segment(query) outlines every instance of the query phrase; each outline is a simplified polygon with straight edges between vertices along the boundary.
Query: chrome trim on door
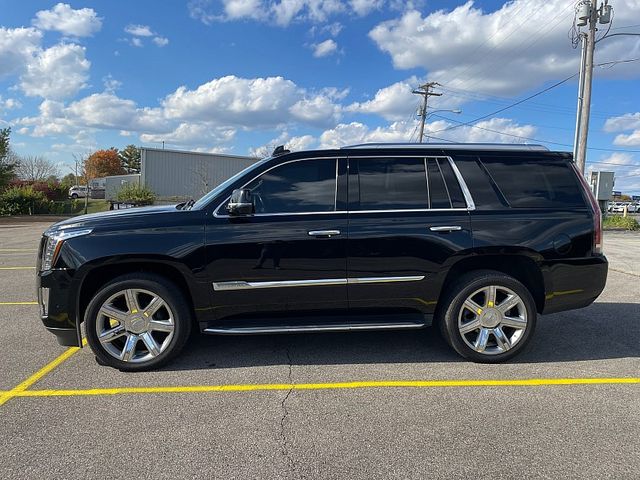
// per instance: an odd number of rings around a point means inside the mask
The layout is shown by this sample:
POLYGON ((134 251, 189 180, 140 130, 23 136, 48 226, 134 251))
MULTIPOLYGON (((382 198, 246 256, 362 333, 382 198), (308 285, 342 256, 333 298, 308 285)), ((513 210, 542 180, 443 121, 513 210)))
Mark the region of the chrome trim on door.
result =
POLYGON ((370 277, 350 278, 346 279, 348 284, 359 284, 382 283, 402 282, 421 281, 426 277, 423 274, 418 276, 412 276, 390 277, 370 277))
POLYGON ((213 282, 213 287, 215 291, 222 291, 252 289, 293 287, 322 286, 358 284, 404 282, 419 281, 425 279, 423 274, 418 276, 379 277, 340 278, 330 279, 296 280, 270 281, 258 282, 235 281, 221 282, 213 282))
POLYGON ((310 236, 324 236, 329 237, 338 235, 342 234, 340 230, 318 230, 316 231, 309 231, 308 234, 310 236))
POLYGON ((447 158, 461 187, 467 206, 467 210, 472 211, 476 208, 470 191, 462 175, 457 166, 451 157, 444 157, 447 158))
POLYGON ((429 227, 430 231, 439 232, 462 231, 462 227, 460 226, 431 226, 433 227, 429 227))

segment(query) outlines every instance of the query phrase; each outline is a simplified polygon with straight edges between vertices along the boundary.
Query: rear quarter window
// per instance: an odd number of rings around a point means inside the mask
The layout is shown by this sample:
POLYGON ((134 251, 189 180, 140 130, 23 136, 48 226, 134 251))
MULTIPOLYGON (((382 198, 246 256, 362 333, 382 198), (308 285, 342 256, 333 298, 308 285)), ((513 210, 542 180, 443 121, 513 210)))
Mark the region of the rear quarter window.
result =
POLYGON ((585 206, 584 200, 579 182, 569 164, 563 161, 531 158, 524 159, 515 157, 481 157, 481 161, 506 200, 512 208, 540 208, 581 207, 585 206))

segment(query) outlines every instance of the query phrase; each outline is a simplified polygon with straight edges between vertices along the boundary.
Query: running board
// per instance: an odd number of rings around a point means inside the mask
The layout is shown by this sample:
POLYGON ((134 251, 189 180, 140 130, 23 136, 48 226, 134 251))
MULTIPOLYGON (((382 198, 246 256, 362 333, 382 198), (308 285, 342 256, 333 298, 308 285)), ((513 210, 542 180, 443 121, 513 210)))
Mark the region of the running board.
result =
POLYGON ((216 327, 204 329, 202 333, 216 335, 247 335, 264 334, 287 333, 328 332, 358 331, 381 330, 393 330, 418 329, 427 326, 427 323, 402 322, 395 322, 393 323, 373 323, 351 324, 311 325, 281 326, 240 327, 216 327))

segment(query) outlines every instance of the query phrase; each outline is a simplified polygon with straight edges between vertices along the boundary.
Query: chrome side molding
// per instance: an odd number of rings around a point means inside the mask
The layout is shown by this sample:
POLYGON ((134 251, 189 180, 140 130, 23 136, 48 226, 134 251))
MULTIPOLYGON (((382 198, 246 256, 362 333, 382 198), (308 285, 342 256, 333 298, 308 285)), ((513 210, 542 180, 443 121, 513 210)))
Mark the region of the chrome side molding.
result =
POLYGON ((356 331, 377 330, 392 330, 417 329, 425 327, 426 323, 399 322, 395 323, 376 323, 338 324, 324 325, 320 324, 288 326, 241 327, 216 327, 206 328, 202 333, 211 334, 234 335, 249 335, 264 334, 287 333, 322 332, 356 331))
POLYGON ((416 276, 375 277, 346 278, 324 279, 302 280, 269 281, 259 282, 234 281, 220 282, 214 282, 213 287, 215 291, 222 291, 269 288, 297 287, 320 286, 356 284, 386 283, 420 281, 424 279, 425 275, 418 275, 416 276))

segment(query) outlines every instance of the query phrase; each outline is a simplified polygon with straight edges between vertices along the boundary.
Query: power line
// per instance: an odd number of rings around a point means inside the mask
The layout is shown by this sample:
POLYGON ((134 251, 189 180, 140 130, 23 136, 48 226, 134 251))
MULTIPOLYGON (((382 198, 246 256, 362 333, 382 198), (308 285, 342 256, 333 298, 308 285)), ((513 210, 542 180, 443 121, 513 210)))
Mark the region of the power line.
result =
POLYGON ((544 89, 512 104, 497 110, 485 115, 476 118, 476 119, 466 122, 461 122, 460 125, 444 128, 446 129, 437 130, 432 133, 437 133, 450 130, 461 126, 470 125, 479 121, 507 110, 538 96, 544 93, 565 83, 579 74, 575 73, 574 74, 544 89))
MULTIPOLYGON (((465 122, 458 121, 453 119, 436 114, 431 114, 450 122, 458 123, 457 127, 466 126, 507 136, 520 139, 525 140, 556 145, 566 147, 572 147, 571 144, 540 139, 518 135, 476 125, 469 125, 465 122)), ((640 150, 620 149, 610 149, 594 147, 588 147, 589 150, 605 151, 610 152, 640 153, 640 150)), ((435 131, 434 133, 445 130, 446 129, 435 131)), ((430 133, 429 136, 433 136, 430 133)))

